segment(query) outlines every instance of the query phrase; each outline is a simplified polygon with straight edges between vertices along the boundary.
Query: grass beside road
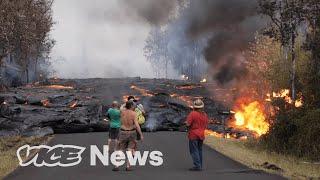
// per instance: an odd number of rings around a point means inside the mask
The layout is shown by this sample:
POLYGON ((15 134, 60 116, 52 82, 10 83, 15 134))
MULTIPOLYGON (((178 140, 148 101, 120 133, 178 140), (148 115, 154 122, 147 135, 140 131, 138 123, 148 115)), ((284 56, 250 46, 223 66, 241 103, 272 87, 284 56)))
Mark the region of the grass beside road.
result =
POLYGON ((251 142, 246 142, 237 140, 218 138, 216 137, 208 136, 205 143, 217 151, 241 163, 246 165, 251 168, 263 170, 272 173, 279 174, 285 177, 292 179, 316 179, 320 178, 320 164, 306 162, 303 160, 287 156, 274 153, 270 153, 266 151, 259 148, 254 147, 251 142), (276 168, 277 170, 272 170, 276 168), (282 168, 278 169, 277 168, 282 168))
POLYGON ((20 147, 24 145, 29 144, 30 146, 35 145, 45 144, 51 139, 50 135, 49 137, 24 137, 16 136, 14 137, 6 137, 0 138, 0 179, 4 178, 7 175, 19 166, 19 162, 17 157, 16 154, 16 150, 20 147))

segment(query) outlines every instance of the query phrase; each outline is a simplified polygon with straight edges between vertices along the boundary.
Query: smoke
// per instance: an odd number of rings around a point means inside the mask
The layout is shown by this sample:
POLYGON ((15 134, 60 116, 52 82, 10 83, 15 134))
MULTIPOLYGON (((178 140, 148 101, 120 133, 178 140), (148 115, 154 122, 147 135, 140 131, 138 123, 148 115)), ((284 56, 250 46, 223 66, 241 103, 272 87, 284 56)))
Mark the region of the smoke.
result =
MULTIPOLYGON (((199 48, 198 52, 202 53, 205 59, 210 66, 210 71, 213 75, 213 79, 220 85, 226 86, 247 76, 247 70, 245 66, 245 60, 243 53, 254 39, 256 32, 266 25, 266 20, 259 16, 257 12, 258 8, 258 4, 256 0, 199 0, 172 1, 166 0, 144 1, 132 1, 128 0, 129 4, 136 9, 138 15, 145 19, 150 23, 156 25, 169 21, 167 28, 169 38, 168 45, 172 51, 173 48, 175 53, 174 57, 188 61, 190 60, 188 52, 194 52, 181 47, 184 46, 194 47, 194 42, 202 42, 199 48), (180 46, 171 48, 175 44, 180 46)), ((184 64, 177 61, 177 64, 184 64)))
POLYGON ((120 0, 127 9, 134 11, 137 16, 150 23, 156 25, 162 25, 168 23, 169 20, 172 15, 173 17, 176 10, 178 6, 179 8, 179 4, 181 4, 182 0, 120 0))
POLYGON ((152 68, 143 55, 143 49, 146 38, 150 30, 150 25, 133 10, 128 10, 124 4, 117 0, 67 0, 55 0, 53 7, 54 21, 57 21, 52 33, 52 37, 56 40, 56 44, 51 55, 54 62, 52 64, 57 76, 65 78, 84 78, 107 77, 130 77, 134 76, 153 77, 152 68))
MULTIPOLYGON (((234 82, 244 78, 247 74, 243 52, 247 49, 250 42, 254 40, 254 34, 266 25, 266 21, 257 14, 257 0, 111 0, 107 1, 101 0, 71 0, 67 1, 56 0, 54 7, 54 14, 58 22, 53 35, 58 42, 54 52, 55 57, 63 57, 64 61, 57 63, 56 70, 65 77, 113 77, 136 76, 153 77, 151 66, 143 56, 143 48, 151 27, 166 28, 168 32, 168 40, 169 54, 178 59, 173 65, 179 66, 183 60, 194 59, 191 53, 196 49, 198 55, 196 59, 205 59, 210 68, 213 79, 222 86, 228 86, 234 82)), ((180 67, 173 67, 178 71, 180 67)))
POLYGON ((210 33, 212 34, 208 41, 207 47, 204 50, 204 54, 207 62, 211 65, 215 80, 221 85, 225 85, 243 78, 248 74, 244 64, 244 59, 242 52, 246 50, 251 42, 254 40, 255 33, 265 26, 265 20, 260 17, 257 13, 258 6, 257 1, 253 0, 204 0, 202 1, 191 1, 190 8, 189 18, 191 22, 188 31, 191 37, 196 37, 203 34, 210 33))

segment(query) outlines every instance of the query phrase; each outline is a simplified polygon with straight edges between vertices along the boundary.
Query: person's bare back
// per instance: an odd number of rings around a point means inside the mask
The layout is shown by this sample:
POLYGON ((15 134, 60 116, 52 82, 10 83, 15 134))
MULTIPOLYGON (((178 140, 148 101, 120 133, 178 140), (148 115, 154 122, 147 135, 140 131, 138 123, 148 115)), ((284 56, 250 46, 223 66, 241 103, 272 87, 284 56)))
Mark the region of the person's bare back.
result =
POLYGON ((122 111, 121 116, 121 129, 126 130, 132 130, 136 129, 135 122, 136 114, 135 112, 131 110, 126 109, 122 111))

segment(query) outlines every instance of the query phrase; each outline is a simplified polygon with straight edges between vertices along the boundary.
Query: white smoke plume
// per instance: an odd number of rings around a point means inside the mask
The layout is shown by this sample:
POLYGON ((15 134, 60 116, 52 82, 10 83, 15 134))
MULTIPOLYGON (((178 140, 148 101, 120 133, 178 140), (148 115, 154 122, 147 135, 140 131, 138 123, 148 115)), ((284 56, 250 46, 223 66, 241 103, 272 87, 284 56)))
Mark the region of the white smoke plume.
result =
POLYGON ((51 56, 53 60, 53 67, 56 72, 56 75, 65 78, 84 78, 107 77, 132 77, 136 76, 149 77, 153 77, 152 68, 143 55, 143 49, 146 38, 150 30, 150 24, 143 19, 132 9, 126 8, 128 4, 115 0, 56 0, 53 6, 54 18, 56 24, 52 33, 53 38, 57 41, 51 56))

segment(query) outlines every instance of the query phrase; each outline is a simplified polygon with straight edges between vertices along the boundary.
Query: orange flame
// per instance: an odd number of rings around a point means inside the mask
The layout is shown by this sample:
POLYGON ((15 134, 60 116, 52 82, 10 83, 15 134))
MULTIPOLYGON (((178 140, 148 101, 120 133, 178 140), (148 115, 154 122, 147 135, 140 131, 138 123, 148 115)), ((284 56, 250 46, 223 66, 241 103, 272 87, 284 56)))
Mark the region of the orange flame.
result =
POLYGON ((230 124, 235 128, 240 129, 246 129, 255 132, 258 137, 262 135, 267 133, 269 131, 270 125, 267 120, 264 111, 264 106, 260 103, 257 101, 253 101, 255 102, 245 103, 241 103, 236 108, 234 118, 235 116, 235 120, 234 124, 230 124))
POLYGON ((200 83, 206 83, 207 81, 207 79, 205 78, 201 80, 200 83))
MULTIPOLYGON (((301 95, 300 98, 297 100, 293 101, 291 97, 290 96, 290 90, 288 89, 283 89, 278 92, 274 92, 272 93, 272 97, 275 98, 283 98, 286 102, 290 104, 294 104, 296 108, 297 107, 298 109, 298 107, 302 107, 303 105, 303 101, 301 95)), ((269 97, 265 100, 270 101, 271 101, 271 95, 269 94, 267 94, 267 97, 269 97)))

